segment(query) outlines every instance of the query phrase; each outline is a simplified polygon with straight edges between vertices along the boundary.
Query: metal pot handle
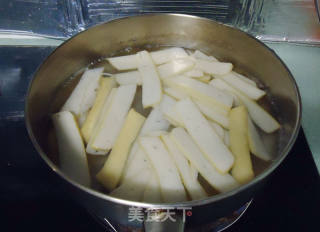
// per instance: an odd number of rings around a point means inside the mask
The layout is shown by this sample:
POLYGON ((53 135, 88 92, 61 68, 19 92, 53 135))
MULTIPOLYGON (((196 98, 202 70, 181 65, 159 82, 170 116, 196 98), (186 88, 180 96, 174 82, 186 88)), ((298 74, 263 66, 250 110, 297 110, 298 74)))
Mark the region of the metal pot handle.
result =
POLYGON ((181 212, 175 214, 174 221, 172 219, 168 218, 164 220, 166 216, 167 211, 160 211, 162 212, 158 212, 150 218, 150 214, 149 216, 145 211, 144 226, 145 232, 169 232, 167 231, 183 232, 185 227, 185 212, 181 213, 181 212))

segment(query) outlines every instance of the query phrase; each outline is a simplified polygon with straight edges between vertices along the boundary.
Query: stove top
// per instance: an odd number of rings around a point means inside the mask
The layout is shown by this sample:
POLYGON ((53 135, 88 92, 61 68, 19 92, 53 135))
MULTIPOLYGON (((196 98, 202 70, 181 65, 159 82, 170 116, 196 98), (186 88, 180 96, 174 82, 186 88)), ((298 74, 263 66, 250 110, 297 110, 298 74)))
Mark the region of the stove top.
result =
MULTIPOLYGON (((19 231, 23 230, 40 231, 75 231, 79 232, 86 231, 106 231, 88 213, 65 194, 56 183, 58 177, 53 174, 37 154, 28 137, 24 124, 24 98, 29 81, 37 67, 55 47, 0 47, 0 142, 2 149, 0 156, 0 225, 1 231, 19 231)), ((247 211, 242 218, 226 231, 228 232, 239 231, 313 231, 318 224, 318 209, 320 205, 320 181, 319 176, 303 132, 301 129, 296 143, 291 152, 281 165, 270 177, 267 184, 262 192, 256 195, 247 211)))

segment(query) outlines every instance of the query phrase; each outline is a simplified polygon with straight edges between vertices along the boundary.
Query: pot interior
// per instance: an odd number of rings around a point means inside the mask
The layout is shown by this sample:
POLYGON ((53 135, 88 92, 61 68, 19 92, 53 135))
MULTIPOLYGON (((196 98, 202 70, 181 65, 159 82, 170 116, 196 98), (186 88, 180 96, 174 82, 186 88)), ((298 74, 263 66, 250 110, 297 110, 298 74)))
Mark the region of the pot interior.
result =
MULTIPOLYGON (((257 82, 259 86, 266 90, 268 95, 259 102, 281 123, 281 128, 278 132, 268 135, 263 133, 263 138, 270 152, 275 156, 271 162, 264 162, 252 156, 254 169, 256 176, 267 175, 271 169, 278 165, 287 153, 293 142, 298 131, 300 120, 300 101, 299 94, 292 76, 281 61, 272 51, 255 39, 236 29, 205 19, 195 17, 179 15, 147 15, 142 16, 126 18, 99 25, 77 35, 66 42, 54 51, 40 67, 33 80, 29 90, 26 106, 27 126, 41 155, 50 158, 46 160, 51 167, 58 168, 58 151, 55 136, 50 118, 51 113, 57 113, 77 83, 85 67, 105 66, 105 72, 112 73, 116 71, 105 61, 105 57, 131 54, 141 50, 155 50, 170 46, 176 46, 192 50, 197 49, 209 55, 213 55, 221 61, 233 63, 236 71, 246 75, 257 82)), ((104 163, 105 158, 88 155, 91 173, 93 177, 104 163)), ((139 101, 140 94, 138 94, 135 101, 134 107, 140 112, 147 116, 149 110, 143 111, 139 101)), ((100 185, 94 181, 92 188, 98 191, 103 191, 100 185)), ((215 193, 210 187, 208 191, 215 193)))

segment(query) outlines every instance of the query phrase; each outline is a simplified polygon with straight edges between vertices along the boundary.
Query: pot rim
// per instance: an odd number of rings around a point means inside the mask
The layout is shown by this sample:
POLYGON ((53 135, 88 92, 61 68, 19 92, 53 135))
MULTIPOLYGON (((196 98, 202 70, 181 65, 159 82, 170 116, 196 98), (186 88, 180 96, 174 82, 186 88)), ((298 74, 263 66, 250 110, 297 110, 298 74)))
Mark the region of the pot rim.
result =
POLYGON ((65 41, 54 50, 37 69, 32 78, 29 84, 25 100, 25 121, 27 130, 30 138, 34 146, 41 157, 50 168, 53 171, 59 176, 74 186, 91 195, 117 204, 145 208, 167 208, 190 207, 205 205, 231 197, 258 183, 273 172, 287 156, 295 142, 298 135, 301 124, 301 116, 302 112, 301 97, 297 84, 290 71, 286 65, 274 51, 256 38, 241 30, 232 26, 221 23, 207 18, 185 14, 163 13, 155 13, 151 14, 146 14, 124 17, 100 23, 81 32, 73 36, 65 41), (228 192, 218 194, 203 199, 174 203, 147 203, 128 200, 113 197, 80 184, 73 180, 61 171, 58 166, 51 161, 42 149, 34 136, 29 118, 29 113, 28 102, 30 93, 34 80, 44 63, 48 62, 48 59, 61 47, 65 46, 75 37, 83 33, 90 31, 90 29, 98 27, 105 24, 109 24, 120 21, 138 17, 158 17, 160 16, 167 16, 184 17, 198 19, 228 27, 232 30, 234 30, 257 42, 275 56, 282 64, 290 76, 290 80, 295 90, 296 96, 298 100, 297 109, 297 113, 298 119, 295 124, 293 132, 288 142, 283 151, 272 163, 269 167, 257 176, 250 182, 228 192))

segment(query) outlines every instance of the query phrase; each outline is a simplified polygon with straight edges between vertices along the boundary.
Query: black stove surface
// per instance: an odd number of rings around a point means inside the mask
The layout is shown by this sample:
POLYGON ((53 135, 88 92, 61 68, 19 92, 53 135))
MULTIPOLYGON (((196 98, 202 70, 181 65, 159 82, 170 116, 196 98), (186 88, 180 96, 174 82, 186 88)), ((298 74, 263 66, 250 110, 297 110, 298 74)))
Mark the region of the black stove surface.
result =
MULTIPOLYGON (((56 183, 58 178, 48 168, 37 154, 28 137, 24 124, 23 110, 24 106, 24 98, 28 84, 32 75, 38 66, 54 48, 50 47, 0 47, 0 143, 1 147, 0 162, 0 231, 7 231, 78 231, 105 231, 88 213, 65 194, 56 183)), ((270 177, 263 191, 256 195, 251 205, 245 215, 227 231, 231 232, 238 231, 318 231, 318 209, 320 205, 320 181, 318 173, 304 135, 301 129, 298 139, 291 152, 281 165, 270 177)))

